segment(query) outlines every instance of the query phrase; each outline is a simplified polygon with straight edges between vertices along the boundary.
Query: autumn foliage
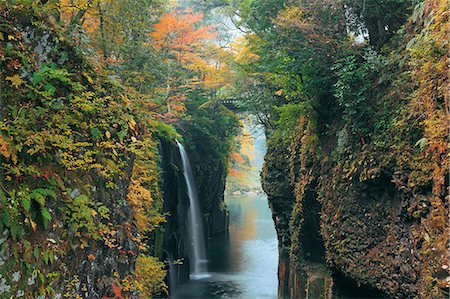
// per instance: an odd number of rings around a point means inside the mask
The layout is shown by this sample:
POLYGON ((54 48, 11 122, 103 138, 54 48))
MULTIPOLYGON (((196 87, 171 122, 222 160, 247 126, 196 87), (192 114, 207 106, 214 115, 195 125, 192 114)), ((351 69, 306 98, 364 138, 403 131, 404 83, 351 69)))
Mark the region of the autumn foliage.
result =
POLYGON ((154 31, 148 35, 154 40, 153 46, 157 49, 161 51, 175 55, 179 63, 190 63, 194 62, 200 58, 196 50, 203 46, 203 41, 212 39, 217 35, 213 32, 214 26, 198 26, 199 22, 201 22, 204 16, 202 13, 195 13, 189 10, 178 12, 173 12, 165 14, 160 18, 159 22, 154 27, 154 31))
POLYGON ((164 14, 154 26, 154 31, 149 34, 152 40, 152 45, 163 57, 167 66, 167 70, 166 79, 158 90, 163 96, 168 109, 163 118, 167 121, 176 121, 177 118, 185 109, 184 101, 186 100, 186 94, 191 91, 202 87, 202 81, 203 75, 209 64, 206 53, 211 41, 217 35, 213 32, 214 26, 202 26, 201 23, 204 17, 202 13, 195 13, 190 10, 176 11, 164 14))

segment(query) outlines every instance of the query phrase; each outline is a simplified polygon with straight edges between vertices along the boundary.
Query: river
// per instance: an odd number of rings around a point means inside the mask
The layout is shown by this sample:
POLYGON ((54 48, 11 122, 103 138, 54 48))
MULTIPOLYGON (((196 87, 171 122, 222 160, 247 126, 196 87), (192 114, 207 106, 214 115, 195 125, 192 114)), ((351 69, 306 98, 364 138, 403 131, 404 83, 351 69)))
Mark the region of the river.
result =
MULTIPOLYGON (((228 233, 209 239, 206 253, 208 275, 190 275, 198 279, 192 279, 183 285, 179 286, 172 294, 171 298, 210 299, 218 298, 239 299, 277 299, 278 291, 278 242, 271 211, 269 207, 267 196, 262 192, 259 174, 261 170, 266 149, 265 138, 261 127, 252 125, 248 119, 245 123, 243 137, 240 141, 240 162, 234 164, 235 176, 229 176, 227 180, 227 191, 225 195, 225 201, 229 211, 230 224, 228 233), (242 164, 245 159, 247 163, 242 164)), ((309 278, 314 277, 306 298, 315 298, 321 294, 327 293, 332 299, 353 298, 384 298, 383 294, 369 288, 357 286, 355 282, 348 279, 338 273, 333 273, 324 262, 307 262, 306 272, 302 274, 309 278)))
POLYGON ((244 132, 248 136, 240 143, 248 145, 241 148, 241 153, 249 160, 250 166, 242 169, 243 177, 239 178, 229 178, 227 185, 228 191, 224 197, 229 211, 230 220, 229 233, 211 238, 208 243, 207 255, 209 276, 201 279, 192 280, 177 288, 172 297, 177 298, 193 298, 197 299, 222 298, 243 298, 277 299, 278 279, 277 275, 278 263, 278 243, 274 224, 266 195, 262 193, 259 178, 259 173, 261 169, 265 152, 265 138, 262 128, 252 125, 250 121, 246 121, 244 132), (235 188, 248 188, 251 192, 244 192, 240 195, 232 195, 231 185, 235 188))
POLYGON ((275 229, 271 216, 271 212, 268 206, 267 199, 264 195, 243 195, 238 197, 228 196, 227 203, 230 213, 230 229, 229 234, 216 237, 210 240, 207 252, 209 273, 211 277, 195 280, 191 280, 176 290, 173 298, 259 298, 276 299, 278 286, 277 270, 278 264, 278 246, 275 229))

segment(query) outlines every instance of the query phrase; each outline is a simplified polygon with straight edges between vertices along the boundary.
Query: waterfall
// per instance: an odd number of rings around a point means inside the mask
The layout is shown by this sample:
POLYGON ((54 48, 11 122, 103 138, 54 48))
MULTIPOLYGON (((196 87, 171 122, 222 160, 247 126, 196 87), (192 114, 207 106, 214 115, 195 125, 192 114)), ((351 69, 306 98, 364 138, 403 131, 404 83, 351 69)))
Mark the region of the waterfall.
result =
POLYGON ((176 279, 174 266, 174 262, 172 257, 170 255, 167 260, 168 261, 169 269, 169 293, 172 294, 173 294, 176 287, 177 280, 176 279))
POLYGON ((183 145, 176 140, 177 144, 179 148, 183 166, 183 172, 185 179, 190 203, 188 213, 188 230, 191 243, 190 258, 190 266, 191 268, 190 279, 197 279, 207 277, 206 255, 203 224, 199 202, 198 196, 192 171, 188 157, 183 145))

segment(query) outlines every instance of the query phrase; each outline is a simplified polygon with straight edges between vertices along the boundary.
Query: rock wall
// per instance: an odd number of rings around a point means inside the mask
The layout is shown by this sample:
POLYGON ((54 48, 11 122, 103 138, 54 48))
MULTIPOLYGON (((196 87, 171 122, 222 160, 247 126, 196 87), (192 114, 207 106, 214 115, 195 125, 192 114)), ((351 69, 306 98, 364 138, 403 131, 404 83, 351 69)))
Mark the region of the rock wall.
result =
MULTIPOLYGON (((164 209, 168 216, 164 228, 164 250, 166 259, 175 261, 171 268, 171 277, 173 281, 169 281, 170 287, 172 289, 188 280, 190 271, 189 267, 188 246, 189 238, 187 224, 187 215, 189 208, 189 198, 188 198, 185 180, 183 175, 181 158, 178 147, 173 142, 161 142, 160 150, 162 154, 161 167, 163 171, 164 209)), ((216 171, 210 172, 203 170, 210 167, 210 157, 203 155, 199 155, 191 150, 189 150, 189 143, 187 147, 188 154, 191 162, 197 168, 201 168, 203 172, 195 172, 195 174, 203 173, 207 173, 207 176, 195 176, 202 209, 205 232, 205 238, 228 231, 228 214, 224 202, 225 181, 226 171, 222 167, 212 168, 216 171), (194 161, 205 161, 205 164, 199 164, 194 161)))
MULTIPOLYGON (((151 207, 160 199, 153 187, 158 185, 157 170, 150 167, 144 168, 152 176, 139 178, 148 188, 138 184, 134 178, 137 161, 154 160, 152 155, 155 145, 141 124, 138 113, 126 98, 134 99, 134 94, 94 68, 81 51, 65 38, 65 32, 49 20, 49 15, 35 12, 26 5, 19 4, 0 9, 0 158, 0 297, 50 298, 96 298, 113 297, 119 293, 130 298, 138 298, 141 285, 148 284, 138 279, 148 269, 164 277, 163 264, 146 255, 145 246, 151 227, 141 228, 149 223, 157 226, 159 217, 151 218, 159 212, 151 207)), ((157 278, 150 282, 158 284, 157 278)), ((153 290, 160 291, 156 285, 153 290)))
MULTIPOLYGON (((331 272, 324 263, 321 263, 324 258, 324 253, 321 252, 320 248, 316 248, 318 242, 303 242, 302 247, 306 245, 309 252, 298 256, 292 253, 292 246, 293 230, 297 229, 292 222, 292 217, 295 201, 294 187, 292 185, 292 176, 290 170, 291 160, 289 156, 289 145, 283 144, 283 140, 274 136, 269 142, 262 173, 262 185, 264 190, 268 196, 269 204, 272 212, 279 243, 279 258, 278 277, 279 281, 278 298, 308 298, 312 299, 321 298, 331 298, 333 285, 333 280, 331 276, 331 272), (311 259, 310 262, 305 262, 304 256, 313 254, 316 259, 311 259)), ((307 240, 316 237, 318 226, 318 222, 316 227, 310 231, 303 232, 301 237, 307 240)), ((313 218, 311 222, 317 220, 313 218)))
MULTIPOLYGON (((448 156, 448 91, 448 76, 442 71, 447 60, 448 1, 426 0, 415 6, 414 11, 402 30, 376 54, 382 62, 379 66, 371 60, 365 61, 357 71, 349 71, 356 65, 352 62, 346 65, 345 72, 335 72, 334 84, 319 86, 319 96, 312 92, 309 96, 319 102, 311 108, 301 106, 309 101, 302 98, 298 106, 302 113, 288 117, 281 113, 273 118, 278 122, 268 133, 270 139, 284 149, 269 148, 266 168, 268 173, 264 175, 265 185, 276 184, 279 177, 289 177, 289 185, 293 188, 292 207, 288 206, 281 213, 275 204, 284 191, 265 187, 271 198, 275 217, 286 218, 285 213, 289 214, 289 229, 277 222, 281 235, 290 237, 289 252, 282 251, 283 258, 289 257, 289 274, 285 263, 281 265, 282 277, 288 277, 288 291, 283 291, 281 296, 305 297, 303 271, 308 264, 320 262, 318 254, 322 250, 321 258, 330 270, 359 284, 379 291, 378 296, 393 298, 444 298, 449 296, 450 281, 448 249, 450 232, 448 218, 450 206, 448 156), (359 71, 367 85, 354 83, 359 71), (356 102, 360 94, 364 102, 356 102), (289 118, 296 123, 285 123, 289 118)), ((335 62, 330 71, 342 62, 335 62)))
POLYGON ((174 144, 170 142, 160 142, 160 149, 162 158, 161 165, 163 176, 164 208, 164 212, 167 213, 166 222, 164 226, 164 251, 166 259, 170 259, 176 261, 171 270, 171 277, 176 281, 169 281, 171 288, 185 282, 189 279, 188 237, 187 220, 187 214, 189 207, 189 199, 187 195, 187 189, 183 175, 181 158, 178 147, 174 144))
POLYGON ((289 172, 285 170, 289 169, 288 151, 287 147, 281 145, 275 140, 269 140, 267 147, 267 152, 261 175, 261 179, 263 189, 268 196, 269 205, 272 211, 273 218, 278 237, 279 259, 279 267, 278 271, 279 285, 278 292, 279 298, 289 298, 293 296, 295 287, 293 286, 294 278, 293 279, 294 272, 291 267, 290 258, 291 234, 289 224, 292 211, 292 207, 294 202, 294 193, 290 181, 289 172))
MULTIPOLYGON (((61 272, 67 292, 74 294, 81 294, 85 297, 94 298, 100 298, 114 295, 111 289, 111 284, 118 284, 116 277, 125 277, 132 274, 135 266, 137 254, 140 250, 136 241, 138 234, 136 227, 133 223, 134 212, 132 207, 127 203, 126 198, 128 193, 129 179, 119 181, 116 189, 112 190, 105 188, 105 182, 99 178, 94 178, 90 201, 102 204, 110 210, 114 212, 109 220, 112 227, 117 231, 113 234, 103 236, 108 239, 109 246, 105 246, 104 242, 100 241, 96 242, 90 242, 87 248, 76 247, 69 251, 62 261, 65 271, 61 272)), ((56 239, 59 238, 51 233, 48 235, 56 239)), ((137 293, 133 293, 131 297, 138 298, 137 293)), ((74 189, 75 195, 78 189, 74 189)))
POLYGON ((427 281, 436 287, 435 292, 442 291, 444 295, 448 273, 444 268, 445 247, 439 240, 435 246, 429 249, 426 243, 430 241, 430 235, 440 235, 445 225, 441 203, 434 207, 430 195, 409 193, 398 189, 391 183, 392 177, 387 176, 349 187, 347 193, 339 192, 346 184, 336 183, 336 187, 331 187, 330 182, 336 180, 331 177, 325 177, 322 187, 326 195, 322 199, 323 206, 322 215, 322 233, 327 249, 327 259, 332 266, 338 268, 348 276, 382 290, 391 296, 402 298, 424 297, 428 290, 424 286, 427 281), (433 222, 433 228, 422 237, 426 223, 433 222), (433 254, 429 256, 428 250, 432 250, 433 254))
MULTIPOLYGON (((431 188, 410 189, 403 185, 393 169, 385 169, 376 176, 365 180, 355 180, 346 176, 346 171, 338 166, 334 166, 326 160, 303 159, 295 154, 295 140, 287 151, 274 134, 269 144, 262 176, 264 189, 268 196, 280 243, 279 278, 279 298, 329 298, 340 295, 373 298, 442 298, 448 294, 448 272, 445 247, 446 238, 445 232, 448 207, 443 198, 436 198, 431 193, 431 188)), ((298 129, 301 135, 305 134, 305 130, 298 129)))

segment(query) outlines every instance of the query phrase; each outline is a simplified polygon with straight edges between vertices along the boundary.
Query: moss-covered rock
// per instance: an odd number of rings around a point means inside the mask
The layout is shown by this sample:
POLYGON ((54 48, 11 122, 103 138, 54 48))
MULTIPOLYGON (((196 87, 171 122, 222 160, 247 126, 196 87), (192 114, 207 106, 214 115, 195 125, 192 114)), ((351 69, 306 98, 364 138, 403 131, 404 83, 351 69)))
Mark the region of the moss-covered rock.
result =
MULTIPOLYGON (((147 234, 162 220, 156 202, 161 200, 159 193, 156 144, 153 140, 151 128, 137 108, 140 98, 132 89, 127 89, 92 66, 78 47, 68 42, 64 32, 52 23, 50 15, 34 11, 24 4, 3 9, 2 4, 0 14, 0 227, 1 234, 0 251, 1 298, 19 294, 30 298, 41 297, 99 298, 122 294, 136 298, 146 282, 139 282, 134 275, 137 256, 146 251, 147 234)), ((163 264, 141 258, 140 269, 152 266, 164 276, 163 264)), ((162 288, 163 280, 152 282, 162 288)))
MULTIPOLYGON (((392 52, 379 52, 377 58, 383 62, 377 72, 352 65, 338 71, 338 88, 350 83, 356 75, 365 77, 372 84, 363 92, 369 101, 362 104, 366 114, 370 110, 373 116, 359 114, 355 117, 336 117, 329 122, 316 127, 315 122, 328 121, 319 108, 316 115, 299 116, 295 133, 280 141, 277 136, 282 136, 285 128, 279 127, 269 136, 274 144, 279 144, 283 149, 269 146, 263 180, 270 198, 284 195, 286 190, 293 189, 293 204, 278 211, 274 208, 275 218, 290 212, 290 228, 281 228, 281 236, 289 236, 290 249, 283 252, 284 261, 289 258, 289 267, 282 263, 280 279, 287 279, 288 291, 283 292, 283 297, 292 297, 292 291, 299 295, 297 286, 302 284, 301 273, 312 257, 308 255, 313 231, 310 225, 320 222, 320 237, 325 248, 324 257, 329 267, 342 273, 360 284, 376 288, 389 297, 404 298, 444 298, 449 292, 448 259, 447 255, 449 235, 448 214, 448 167, 448 142, 443 131, 448 132, 448 112, 444 102, 449 98, 443 91, 448 83, 448 77, 442 72, 443 62, 446 58, 446 39, 442 37, 444 28, 448 22, 448 14, 444 12, 444 1, 424 1, 416 7, 416 11, 397 41, 387 45, 392 52), (313 220, 318 207, 320 211, 320 219, 313 220), (354 123, 356 117, 363 122, 364 126, 354 123), (341 75, 350 80, 346 83, 341 80, 341 75), (357 129, 366 130, 363 136, 357 129), (291 282, 295 274, 299 280, 291 282), (289 151, 285 150, 287 142, 289 151)), ((354 92, 355 86, 347 85, 345 92, 354 92)), ((361 51, 355 47, 350 51, 361 51)))

